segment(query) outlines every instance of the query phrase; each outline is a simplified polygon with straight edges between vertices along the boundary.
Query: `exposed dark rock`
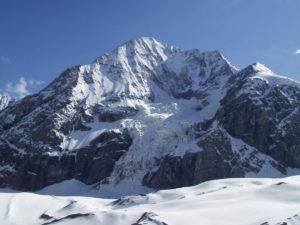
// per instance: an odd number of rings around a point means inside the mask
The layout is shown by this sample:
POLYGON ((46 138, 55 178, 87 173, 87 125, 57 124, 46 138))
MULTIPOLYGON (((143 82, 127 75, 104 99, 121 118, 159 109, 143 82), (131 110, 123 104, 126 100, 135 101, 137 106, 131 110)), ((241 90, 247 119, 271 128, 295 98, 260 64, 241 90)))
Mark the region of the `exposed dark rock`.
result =
POLYGON ((99 111, 99 115, 98 117, 100 122, 114 122, 121 119, 135 115, 135 114, 139 111, 134 108, 130 107, 121 107, 117 108, 112 108, 114 109, 107 108, 103 108, 99 111))
POLYGON ((212 134, 206 139, 201 140, 198 144, 204 150, 194 153, 187 153, 182 157, 169 155, 163 158, 157 171, 146 174, 143 181, 144 184, 150 187, 158 189, 164 189, 175 188, 194 185, 208 180, 232 177, 244 177, 244 171, 238 161, 231 160, 235 158, 228 141, 223 137, 221 132, 217 132, 217 134, 212 134))
POLYGON ((44 213, 38 218, 45 220, 49 220, 53 218, 53 217, 45 213, 44 213))
POLYGON ((280 185, 287 184, 284 182, 278 182, 280 183, 275 184, 279 186, 280 185))
POLYGON ((136 196, 139 200, 142 199, 145 201, 149 200, 149 198, 144 194, 140 194, 138 195, 123 196, 119 198, 111 203, 112 206, 116 206, 117 208, 124 207, 128 208, 129 207, 139 204, 136 200, 136 196))
POLYGON ((76 176, 77 178, 85 183, 90 184, 96 183, 109 176, 112 171, 116 161, 124 154, 128 151, 132 141, 126 129, 122 134, 111 131, 102 133, 95 139, 91 143, 89 147, 85 148, 79 150, 77 154, 77 163, 76 167, 78 172, 76 176))
POLYGON ((48 154, 36 154, 14 155, 10 154, 14 152, 9 149, 4 150, 0 149, 0 158, 5 162, 14 165, 14 172, 10 172, 6 177, 4 174, 0 177, 0 186, 3 187, 9 186, 16 189, 21 190, 32 191, 37 190, 49 185, 68 179, 76 178, 87 184, 92 184, 100 181, 110 175, 116 161, 127 151, 131 144, 131 139, 125 129, 123 133, 117 133, 113 131, 105 132, 101 134, 88 146, 77 151, 72 154, 65 153, 60 156, 52 156, 48 154))
POLYGON ((85 217, 92 216, 95 214, 91 213, 78 213, 74 214, 71 214, 61 218, 55 219, 51 221, 41 224, 43 225, 47 225, 57 223, 62 221, 65 220, 80 218, 85 217))
POLYGON ((159 225, 169 225, 166 223, 153 218, 157 216, 155 213, 151 212, 146 212, 142 214, 141 218, 138 219, 136 223, 132 224, 133 225, 142 225, 148 223, 146 222, 151 222, 156 224, 159 225))
POLYGON ((300 90, 296 88, 278 87, 274 87, 269 90, 268 85, 262 81, 258 84, 252 86, 253 91, 239 94, 242 90, 250 85, 248 80, 237 81, 238 85, 231 88, 228 92, 225 98, 221 102, 222 106, 216 115, 216 118, 223 127, 234 137, 242 139, 246 143, 257 148, 261 152, 270 156, 287 166, 300 168, 300 132, 299 128, 300 120, 300 111, 298 110, 300 103, 300 90), (293 102, 286 96, 293 96, 293 102))

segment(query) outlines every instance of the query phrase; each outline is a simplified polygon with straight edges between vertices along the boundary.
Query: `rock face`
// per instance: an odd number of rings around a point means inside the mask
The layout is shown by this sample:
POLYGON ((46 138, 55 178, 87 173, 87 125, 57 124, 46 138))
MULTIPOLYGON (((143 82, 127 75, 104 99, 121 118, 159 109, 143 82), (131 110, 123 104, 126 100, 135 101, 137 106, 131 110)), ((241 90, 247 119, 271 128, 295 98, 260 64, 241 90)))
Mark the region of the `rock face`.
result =
POLYGON ((144 178, 144 183, 148 186, 160 189, 176 188, 186 186, 191 186, 205 181, 230 177, 243 177, 245 174, 240 164, 239 165, 237 160, 231 160, 235 157, 231 149, 230 142, 223 136, 222 132, 214 132, 205 139, 199 141, 198 145, 202 147, 203 151, 192 153, 186 153, 183 157, 177 156, 176 157, 167 155, 161 161, 159 169, 153 173, 148 173, 144 178))
POLYGON ((297 83, 293 83, 285 78, 281 77, 272 77, 272 72, 265 69, 258 70, 260 65, 253 65, 246 69, 258 73, 262 73, 269 74, 271 81, 255 78, 250 78, 244 75, 245 71, 242 71, 236 75, 241 79, 238 81, 239 89, 233 87, 229 90, 227 95, 221 102, 222 106, 216 115, 216 117, 222 126, 227 130, 230 135, 241 139, 246 143, 254 147, 261 152, 270 156, 284 165, 299 168, 300 164, 300 150, 299 131, 296 127, 299 123, 300 114, 299 109, 300 91, 297 83))
POLYGON ((298 173, 300 166, 300 84, 293 80, 277 75, 261 64, 257 63, 239 71, 218 51, 203 52, 196 50, 184 51, 151 38, 139 38, 125 43, 113 51, 98 58, 90 64, 72 67, 66 70, 43 90, 36 94, 28 96, 0 111, 0 187, 10 187, 23 190, 36 190, 57 182, 74 178, 88 184, 96 184, 113 187, 130 183, 136 187, 144 185, 157 189, 163 189, 193 185, 208 180, 231 177, 278 177, 298 173))
MULTIPOLYGON (((44 187, 67 179, 76 178, 87 184, 93 184, 109 176, 116 161, 127 151, 132 141, 126 130, 122 133, 111 131, 104 132, 92 141, 89 146, 79 149, 75 153, 63 154, 60 156, 53 156, 45 154, 25 154, 21 156, 11 156, 9 151, 0 156, 3 160, 11 165, 14 165, 14 169, 0 177, 0 181, 2 186, 8 185, 19 190, 31 191, 43 188, 44 187)), ((1 149, 1 154, 8 150, 7 149, 1 149)))

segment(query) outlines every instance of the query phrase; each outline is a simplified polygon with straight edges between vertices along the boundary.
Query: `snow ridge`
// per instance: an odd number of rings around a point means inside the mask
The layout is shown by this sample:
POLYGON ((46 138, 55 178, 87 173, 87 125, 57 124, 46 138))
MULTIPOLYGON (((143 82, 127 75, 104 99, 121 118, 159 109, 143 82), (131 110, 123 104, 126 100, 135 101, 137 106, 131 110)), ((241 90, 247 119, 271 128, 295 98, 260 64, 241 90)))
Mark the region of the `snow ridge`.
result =
POLYGON ((7 107, 13 100, 10 96, 6 95, 1 95, 0 93, 0 111, 1 111, 7 107))

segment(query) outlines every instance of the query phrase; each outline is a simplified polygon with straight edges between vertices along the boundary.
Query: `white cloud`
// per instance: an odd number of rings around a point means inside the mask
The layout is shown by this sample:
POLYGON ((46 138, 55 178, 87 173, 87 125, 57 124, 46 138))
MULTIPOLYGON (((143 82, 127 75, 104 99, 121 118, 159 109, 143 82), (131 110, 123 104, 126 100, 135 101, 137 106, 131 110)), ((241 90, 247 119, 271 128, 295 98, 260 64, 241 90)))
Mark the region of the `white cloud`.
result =
POLYGON ((28 80, 28 84, 32 86, 36 85, 40 85, 44 83, 44 81, 36 80, 28 80))
POLYGON ((300 49, 297 49, 295 52, 296 55, 300 55, 300 49))
POLYGON ((29 88, 30 86, 34 86, 43 84, 43 81, 33 80, 28 79, 28 80, 23 77, 20 77, 18 82, 16 83, 7 83, 5 87, 5 91, 13 95, 16 95, 16 97, 21 98, 25 97, 26 95, 30 94, 29 88))
POLYGON ((9 57, 5 56, 0 56, 0 62, 7 64, 11 63, 11 59, 9 57))
POLYGON ((28 84, 24 77, 21 77, 18 82, 19 83, 12 84, 14 83, 7 83, 5 88, 5 92, 6 91, 10 93, 16 94, 21 98, 29 94, 30 93, 28 89, 27 88, 28 84))

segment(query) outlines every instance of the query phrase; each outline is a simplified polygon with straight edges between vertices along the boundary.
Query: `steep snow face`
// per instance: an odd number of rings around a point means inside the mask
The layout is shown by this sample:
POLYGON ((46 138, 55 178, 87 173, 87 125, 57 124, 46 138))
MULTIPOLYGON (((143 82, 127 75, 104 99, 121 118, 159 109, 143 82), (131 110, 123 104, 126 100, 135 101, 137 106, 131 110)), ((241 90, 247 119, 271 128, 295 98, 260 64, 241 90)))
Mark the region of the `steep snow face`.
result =
POLYGON ((158 66, 169 57, 180 50, 171 46, 165 45, 152 38, 139 38, 125 43, 113 51, 98 58, 94 62, 89 65, 85 65, 72 68, 68 70, 55 81, 40 93, 45 98, 51 96, 60 89, 63 93, 67 87, 72 101, 84 101, 84 105, 87 107, 97 104, 103 104, 107 102, 125 101, 129 99, 147 99, 151 97, 151 88, 149 82, 150 76, 155 73, 158 66))
POLYGON ((156 68, 165 60, 180 50, 170 46, 164 45, 152 38, 141 38, 126 43, 110 53, 96 59, 92 64, 74 67, 67 70, 47 87, 38 94, 34 95, 22 100, 20 104, 24 110, 17 108, 11 108, 2 113, 2 118, 1 123, 3 127, 13 127, 4 134, 6 142, 14 143, 16 149, 25 147, 29 149, 38 151, 42 150, 51 152, 61 150, 57 144, 63 142, 74 128, 74 124, 79 123, 91 122, 95 110, 99 108, 116 108, 128 107, 135 108, 138 101, 146 101, 151 100, 155 86, 150 78, 152 74, 156 72, 156 68), (48 131, 47 137, 40 137, 40 130, 48 131), (32 145, 31 139, 34 139, 34 145, 32 145))
MULTIPOLYGON (((149 108, 148 104, 156 101, 158 108, 162 104, 174 102, 175 106, 182 104, 173 97, 191 98, 192 97, 201 98, 201 102, 194 102, 187 108, 211 108, 205 112, 200 113, 205 117, 211 117, 216 109, 215 105, 225 93, 224 83, 235 71, 234 67, 218 52, 201 53, 196 50, 183 52, 172 46, 163 44, 152 38, 139 38, 125 43, 110 53, 97 58, 92 64, 79 66, 68 69, 58 78, 39 93, 23 100, 20 104, 25 109, 20 111, 18 107, 8 109, 2 113, 1 123, 3 127, 12 127, 4 132, 5 142, 13 145, 17 149, 30 149, 34 151, 46 151, 51 152, 71 148, 78 145, 70 144, 69 138, 74 144, 72 131, 76 130, 75 124, 94 123, 95 112, 107 108, 114 112, 123 108, 130 108, 134 110, 142 110, 149 108), (47 137, 39 135, 41 131, 48 132, 47 137), (175 71, 172 65, 176 65, 183 68, 175 71), (214 98, 210 103, 205 97, 214 98), (212 85, 207 84, 210 80, 212 85), (189 97, 183 94, 188 93, 189 97)), ((162 114, 167 113, 162 109, 162 114)))
MULTIPOLYGON (((226 179, 207 182, 192 187, 160 191, 143 195, 124 196, 117 199, 107 199, 99 198, 99 193, 78 182, 71 181, 56 185, 40 192, 42 194, 26 193, 15 193, 8 190, 0 190, 0 223, 7 225, 16 225, 29 224, 33 225, 50 224, 70 224, 74 225, 110 224, 118 225, 131 224, 142 224, 146 225, 159 224, 181 225, 185 224, 196 225, 200 224, 211 225, 219 225, 221 220, 223 224, 240 225, 264 224, 268 225, 289 224, 300 224, 300 197, 299 193, 300 183, 300 176, 295 176, 282 179, 226 179), (64 196, 65 191, 71 188, 74 196, 64 196)), ((67 195, 71 192, 67 191, 67 195)))
POLYGON ((160 86, 161 87, 170 94, 176 97, 193 98, 191 97, 201 98, 207 88, 220 88, 220 80, 228 79, 231 76, 237 72, 236 68, 227 61, 222 54, 216 51, 205 52, 201 52, 195 49, 196 50, 183 51, 176 54, 168 59, 162 66, 161 71, 155 78, 160 86))
POLYGON ((11 103, 12 99, 10 96, 6 95, 0 95, 0 111, 2 111, 4 109, 11 103))
POLYGON ((131 98, 145 99, 147 97, 151 97, 150 77, 155 74, 160 64, 180 50, 172 46, 165 45, 152 38, 141 38, 127 42, 116 49, 112 53, 99 57, 91 66, 93 71, 100 71, 100 74, 104 74, 107 79, 112 82, 113 86, 108 84, 103 84, 104 87, 112 87, 114 92, 119 96, 125 96, 131 98))

